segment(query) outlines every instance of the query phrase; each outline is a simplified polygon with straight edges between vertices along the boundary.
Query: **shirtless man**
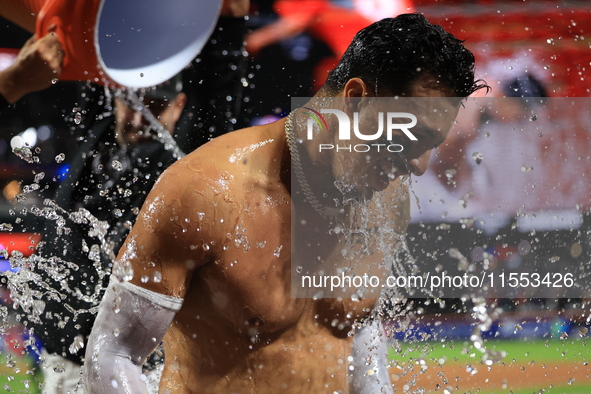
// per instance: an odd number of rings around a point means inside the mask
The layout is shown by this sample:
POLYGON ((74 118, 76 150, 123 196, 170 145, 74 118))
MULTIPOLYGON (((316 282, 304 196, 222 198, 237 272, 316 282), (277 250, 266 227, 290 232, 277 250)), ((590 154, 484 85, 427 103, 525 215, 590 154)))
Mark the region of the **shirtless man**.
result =
MULTIPOLYGON (((294 197, 302 194, 302 185, 291 180, 292 157, 287 136, 301 142, 306 130, 294 127, 293 119, 298 117, 299 110, 288 119, 227 134, 208 143, 169 168, 153 188, 121 252, 111 282, 104 299, 87 348, 85 368, 87 391, 96 393, 143 392, 141 365, 148 355, 163 339, 166 357, 160 393, 344 393, 364 390, 349 384, 347 376, 354 339, 349 335, 353 322, 368 314, 376 299, 294 298, 291 287, 291 228, 294 197)), ((440 97, 466 97, 481 86, 474 81, 474 57, 452 36, 427 22, 421 15, 404 15, 375 23, 359 33, 316 97, 338 97, 346 104, 341 109, 346 112, 358 111, 361 118, 375 109, 356 104, 360 98, 379 96, 440 97)), ((384 152, 368 162, 360 159, 347 164, 330 155, 321 155, 309 145, 298 143, 299 159, 316 167, 314 184, 328 185, 318 197, 320 205, 328 205, 339 191, 330 185, 349 170, 360 176, 353 188, 354 198, 371 200, 374 192, 387 188, 389 178, 384 176, 384 152)), ((409 173, 420 175, 426 170, 431 150, 444 140, 458 111, 460 100, 445 100, 440 120, 417 133, 418 141, 406 143, 402 154, 392 161, 393 187, 400 181, 398 176, 409 173)), ((310 204, 301 203, 298 221, 321 226, 330 221, 310 204)), ((334 260, 340 242, 336 239, 321 250, 334 260)), ((336 130, 336 117, 327 117, 329 130, 336 130)), ((336 133, 331 132, 321 137, 336 141, 336 133)), ((345 205, 339 214, 346 216, 352 211, 345 205)))

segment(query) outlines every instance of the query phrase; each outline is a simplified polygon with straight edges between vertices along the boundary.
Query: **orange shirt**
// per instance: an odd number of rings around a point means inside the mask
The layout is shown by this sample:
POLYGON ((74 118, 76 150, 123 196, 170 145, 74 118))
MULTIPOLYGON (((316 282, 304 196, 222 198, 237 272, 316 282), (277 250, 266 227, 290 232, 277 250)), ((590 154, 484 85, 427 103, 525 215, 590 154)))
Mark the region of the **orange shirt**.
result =
POLYGON ((309 32, 317 38, 325 42, 331 49, 336 54, 340 57, 345 51, 355 35, 358 31, 372 23, 372 21, 364 17, 354 9, 337 6, 326 0, 280 0, 275 2, 274 6, 275 10, 280 17, 292 20, 298 24, 306 25, 309 32))

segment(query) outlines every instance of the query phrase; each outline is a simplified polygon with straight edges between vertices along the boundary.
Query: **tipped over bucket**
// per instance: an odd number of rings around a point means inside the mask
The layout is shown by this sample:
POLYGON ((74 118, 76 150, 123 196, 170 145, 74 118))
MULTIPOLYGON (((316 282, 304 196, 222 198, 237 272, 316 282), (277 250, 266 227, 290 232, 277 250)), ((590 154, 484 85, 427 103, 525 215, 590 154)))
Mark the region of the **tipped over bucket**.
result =
POLYGON ((49 0, 45 1, 29 1, 28 4, 41 4, 36 24, 37 37, 45 36, 54 24, 65 53, 61 80, 88 80, 101 83, 106 82, 134 88, 153 86, 169 79, 191 62, 204 46, 212 32, 219 16, 221 1, 217 0, 49 0))

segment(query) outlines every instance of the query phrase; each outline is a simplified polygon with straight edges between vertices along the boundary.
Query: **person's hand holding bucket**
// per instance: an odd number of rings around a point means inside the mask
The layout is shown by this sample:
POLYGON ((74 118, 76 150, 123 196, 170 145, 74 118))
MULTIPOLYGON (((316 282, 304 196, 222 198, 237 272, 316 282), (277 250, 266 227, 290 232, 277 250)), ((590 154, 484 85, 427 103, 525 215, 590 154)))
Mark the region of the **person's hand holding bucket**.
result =
POLYGON ((18 54, 13 64, 0 73, 0 92, 9 103, 13 103, 19 99, 27 93, 44 89, 52 85, 59 77, 62 69, 63 55, 62 47, 58 39, 58 35, 54 32, 53 26, 47 35, 39 39, 34 35, 27 41, 18 54))
POLYGON ((195 58, 207 41, 217 21, 221 6, 221 0, 171 0, 164 2, 157 0, 46 0, 39 12, 36 24, 37 35, 43 35, 51 25, 55 25, 65 52, 62 80, 85 80, 112 85, 139 88, 154 86, 169 79, 180 71, 195 58))
POLYGON ((62 80, 90 81, 134 88, 140 88, 158 85, 174 76, 195 58, 207 41, 217 21, 222 4, 220 0, 121 0, 0 0, 0 14, 30 31, 35 30, 38 37, 44 37, 52 27, 58 35, 63 51, 62 80), (36 15, 34 27, 31 15, 36 15))

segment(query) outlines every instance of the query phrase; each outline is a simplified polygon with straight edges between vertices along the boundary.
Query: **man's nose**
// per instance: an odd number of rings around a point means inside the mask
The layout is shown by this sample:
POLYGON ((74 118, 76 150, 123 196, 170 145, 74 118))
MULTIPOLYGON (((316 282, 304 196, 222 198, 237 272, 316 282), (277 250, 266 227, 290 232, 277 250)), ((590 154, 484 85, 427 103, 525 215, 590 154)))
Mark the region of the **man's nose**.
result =
POLYGON ((411 173, 417 176, 421 176, 425 173, 428 167, 432 150, 431 149, 424 152, 419 156, 408 161, 410 167, 411 173))

